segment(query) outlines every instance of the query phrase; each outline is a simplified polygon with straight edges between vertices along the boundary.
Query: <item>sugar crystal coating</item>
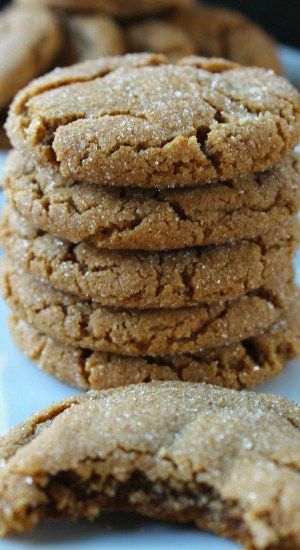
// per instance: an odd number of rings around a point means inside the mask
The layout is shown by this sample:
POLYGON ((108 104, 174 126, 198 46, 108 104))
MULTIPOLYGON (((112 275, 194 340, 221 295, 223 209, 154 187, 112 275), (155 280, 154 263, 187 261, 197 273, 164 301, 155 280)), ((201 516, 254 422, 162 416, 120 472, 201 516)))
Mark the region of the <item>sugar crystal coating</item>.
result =
POLYGON ((280 275, 269 280, 262 287, 231 302, 222 301, 212 304, 172 309, 133 310, 106 308, 94 302, 84 301, 74 296, 55 290, 33 278, 30 274, 21 270, 7 258, 2 263, 2 293, 8 304, 16 313, 40 330, 61 341, 90 349, 120 353, 127 355, 167 355, 195 352, 204 349, 239 341, 252 336, 258 335, 280 319, 292 304, 295 298, 294 274, 292 265, 288 264, 280 275))
POLYGON ((143 309, 162 307, 173 308, 214 302, 236 298, 263 285, 269 278, 282 271, 292 259, 299 241, 299 226, 297 218, 291 217, 288 223, 256 240, 237 242, 222 246, 180 250, 173 252, 147 253, 139 251, 114 251, 97 249, 92 243, 84 242, 74 245, 37 229, 10 208, 6 208, 0 226, 0 242, 6 253, 23 269, 31 272, 33 276, 59 290, 70 293, 85 299, 93 300, 105 306, 143 309))
POLYGON ((280 159, 296 145, 300 136, 299 93, 284 79, 262 69, 240 67, 223 60, 207 60, 203 58, 185 58, 176 65, 168 64, 163 55, 137 54, 120 57, 103 58, 55 71, 33 82, 18 94, 11 106, 7 124, 8 134, 14 146, 30 154, 38 162, 57 167, 63 176, 99 184, 149 187, 194 186, 213 180, 223 180, 267 169, 280 159))

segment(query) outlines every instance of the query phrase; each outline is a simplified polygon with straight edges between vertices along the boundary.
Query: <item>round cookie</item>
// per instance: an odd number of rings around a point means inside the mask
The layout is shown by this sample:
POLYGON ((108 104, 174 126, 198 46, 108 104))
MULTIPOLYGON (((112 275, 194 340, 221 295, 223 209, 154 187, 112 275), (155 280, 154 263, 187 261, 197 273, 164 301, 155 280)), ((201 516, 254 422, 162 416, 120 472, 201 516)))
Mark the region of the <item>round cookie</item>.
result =
POLYGON ((8 156, 3 184, 7 199, 20 214, 36 227, 73 243, 88 241, 95 244, 98 248, 113 249, 164 250, 214 244, 220 244, 238 240, 256 238, 287 223, 299 209, 299 156, 291 155, 282 160, 278 165, 262 174, 255 174, 242 178, 192 189, 162 190, 138 190, 103 187, 81 183, 74 184, 60 176, 59 172, 38 168, 14 151, 8 156))
POLYGON ((45 8, 38 7, 28 8, 13 5, 0 12, 0 109, 4 108, 9 102, 18 90, 24 86, 32 79, 44 71, 51 65, 61 46, 61 32, 55 17, 45 8))
POLYGON ((194 45, 188 34, 179 26, 163 20, 149 19, 130 25, 126 30, 126 36, 128 44, 128 51, 133 52, 142 52, 146 51, 165 54, 170 61, 175 61, 185 56, 195 54, 196 52, 194 45))
POLYGON ((175 309, 131 310, 111 309, 105 308, 93 302, 81 301, 70 294, 66 294, 51 288, 34 279, 29 273, 23 272, 6 258, 2 264, 1 283, 3 296, 14 312, 40 330, 63 342, 90 349, 120 353, 124 355, 168 355, 194 352, 199 350, 236 342, 257 335, 279 320, 295 299, 295 291, 292 266, 288 265, 275 280, 271 280, 258 290, 231 302, 221 302, 211 305, 175 309))
POLYGON ((244 241, 220 247, 211 247, 153 254, 138 252, 100 250, 90 243, 71 244, 36 229, 13 210, 7 209, 3 214, 0 229, 0 239, 1 245, 9 256, 21 269, 28 270, 34 277, 59 290, 71 293, 85 299, 93 300, 105 306, 129 308, 169 308, 195 305, 233 299, 258 288, 292 261, 299 238, 299 226, 297 218, 292 218, 290 223, 262 237, 255 242, 244 241))
POLYGON ((130 17, 144 14, 148 14, 157 12, 176 7, 192 6, 194 0, 124 0, 42 0, 19 0, 20 3, 27 5, 41 3, 53 8, 69 11, 99 11, 119 17, 130 17))
POLYGON ((195 45, 198 54, 209 57, 224 57, 239 64, 249 66, 257 66, 272 69, 278 74, 282 74, 282 67, 279 58, 276 45, 273 39, 259 27, 238 12, 224 8, 205 5, 195 5, 191 7, 175 9, 168 18, 169 21, 181 27, 189 36, 195 45))
POLYGON ((90 59, 95 59, 102 56, 110 56, 123 54, 125 50, 125 42, 123 33, 120 27, 113 19, 108 16, 95 14, 91 15, 79 14, 81 15, 68 15, 62 19, 65 32, 63 52, 58 61, 61 66, 90 59))
POLYGON ((46 372, 56 377, 65 383, 84 389, 104 389, 157 380, 180 380, 184 382, 204 382, 236 389, 251 388, 272 378, 282 371, 287 360, 295 358, 300 352, 300 306, 298 302, 295 310, 288 318, 281 321, 261 335, 238 343, 220 347, 191 355, 156 357, 129 357, 109 353, 90 351, 60 343, 46 335, 16 316, 11 316, 9 323, 13 339, 24 354, 46 372))
POLYGON ((11 430, 0 441, 1 472, 0 477, 0 531, 3 536, 33 529, 46 518, 95 520, 104 512, 125 510, 161 520, 194 524, 198 528, 232 538, 245 548, 260 549, 298 549, 300 542, 299 514, 300 510, 300 407, 281 397, 217 388, 212 385, 175 382, 156 382, 97 392, 90 392, 58 403, 39 412, 11 430))
POLYGON ((153 54, 134 54, 121 57, 104 58, 56 70, 33 82, 17 94, 10 108, 7 124, 7 131, 13 146, 49 168, 56 167, 64 177, 99 184, 141 187, 195 186, 214 180, 224 180, 264 170, 275 164, 298 143, 300 135, 300 96, 297 90, 284 79, 260 68, 243 68, 226 61, 193 57, 184 59, 176 65, 168 64, 165 57, 153 54))

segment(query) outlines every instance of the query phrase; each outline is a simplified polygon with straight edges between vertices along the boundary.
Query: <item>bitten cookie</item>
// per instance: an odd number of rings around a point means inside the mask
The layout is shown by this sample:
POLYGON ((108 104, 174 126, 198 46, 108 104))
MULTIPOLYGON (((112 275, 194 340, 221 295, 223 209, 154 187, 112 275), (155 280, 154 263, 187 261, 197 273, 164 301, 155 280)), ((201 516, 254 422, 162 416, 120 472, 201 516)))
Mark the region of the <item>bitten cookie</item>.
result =
POLYGON ((9 102, 18 90, 24 86, 32 79, 44 71, 51 65, 61 46, 61 34, 59 25, 54 16, 47 9, 40 6, 28 8, 14 5, 2 11, 0 15, 0 109, 4 108, 9 102))
POLYGON ((85 299, 93 300, 105 306, 131 308, 175 308, 232 299, 258 288, 274 275, 281 272, 291 262, 299 241, 299 224, 296 218, 291 218, 289 223, 254 241, 244 241, 218 247, 210 247, 152 254, 140 252, 116 251, 100 250, 90 243, 71 244, 36 229, 28 222, 14 211, 7 208, 4 212, 0 227, 0 243, 13 262, 21 268, 30 272, 41 281, 59 290, 71 293, 85 299))
POLYGON ((163 53, 170 61, 175 61, 185 56, 195 54, 196 50, 193 42, 190 38, 188 33, 179 26, 160 19, 148 19, 129 26, 126 30, 127 45, 130 52, 148 52, 163 53))
POLYGON ((193 57, 184 59, 176 65, 168 64, 165 57, 153 54, 133 54, 122 57, 103 58, 55 71, 33 82, 17 94, 11 106, 7 123, 8 134, 14 146, 49 168, 54 167, 64 176, 74 180, 83 180, 99 184, 144 187, 194 186, 214 180, 224 180, 267 169, 278 161, 296 145, 300 136, 299 92, 284 79, 260 68, 243 68, 226 61, 193 57))
POLYGON ((50 171, 35 167, 14 150, 8 157, 3 184, 7 199, 20 214, 36 227, 74 243, 90 241, 100 248, 115 249, 161 250, 190 247, 198 245, 220 244, 243 239, 256 238, 267 232, 276 231, 279 226, 285 225, 298 210, 300 186, 299 175, 299 156, 290 155, 273 168, 263 173, 192 189, 162 190, 138 190, 103 187, 81 183, 74 184, 60 175, 58 171, 50 171))
POLYGON ((25 321, 12 315, 9 322, 12 336, 21 351, 31 360, 37 363, 40 369, 75 387, 86 389, 103 389, 158 380, 180 380, 184 382, 205 382, 234 389, 251 388, 272 378, 283 370, 287 360, 297 357, 300 351, 300 302, 298 301, 293 311, 261 335, 238 343, 207 350, 199 353, 159 357, 137 357, 92 351, 60 343, 36 329, 25 321))
POLYGON ((224 57, 242 65, 257 66, 273 69, 278 74, 282 73, 282 67, 279 58, 276 45, 273 39, 259 27, 238 12, 228 9, 205 5, 195 5, 190 7, 174 10, 167 20, 183 28, 195 45, 198 54, 210 57, 224 57))
POLYGON ((130 17, 138 15, 153 13, 176 7, 192 6, 194 0, 108 0, 19 0, 20 3, 27 5, 41 3, 47 6, 68 11, 99 11, 111 14, 112 15, 122 17, 130 17))
POLYGON ((214 304, 175 309, 143 310, 125 310, 105 308, 94 302, 83 301, 71 295, 55 290, 33 278, 30 274, 23 272, 6 258, 2 263, 1 282, 3 296, 14 312, 40 330, 63 342, 94 350, 107 351, 130 355, 167 355, 188 353, 235 342, 257 335, 265 330, 281 318, 296 298, 296 290, 293 283, 293 272, 292 265, 287 265, 277 278, 268 282, 259 289, 232 302, 222 301, 214 304))
POLYGON ((250 548, 262 550, 270 548, 300 548, 300 459, 300 409, 294 404, 276 396, 222 389, 203 384, 169 382, 135 385, 120 389, 89 393, 57 404, 37 414, 7 434, 1 441, 0 455, 4 466, 0 475, 0 531, 2 535, 30 530, 45 518, 52 516, 95 519, 104 509, 133 511, 156 518, 181 522, 194 522, 197 527, 231 537, 250 548))

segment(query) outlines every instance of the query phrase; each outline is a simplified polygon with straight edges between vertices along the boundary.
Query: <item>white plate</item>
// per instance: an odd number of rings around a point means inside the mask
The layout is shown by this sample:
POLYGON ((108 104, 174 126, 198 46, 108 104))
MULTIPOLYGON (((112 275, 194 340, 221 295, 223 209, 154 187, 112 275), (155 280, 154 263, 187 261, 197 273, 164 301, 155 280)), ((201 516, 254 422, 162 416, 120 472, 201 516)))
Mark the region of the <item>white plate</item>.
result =
MULTIPOLYGON (((106 515, 93 524, 82 522, 75 524, 68 522, 53 521, 47 522, 35 532, 26 536, 9 538, 0 543, 1 550, 20 550, 26 548, 61 550, 69 548, 76 550, 83 548, 90 550, 100 547, 104 550, 146 549, 157 550, 163 548, 199 550, 237 550, 239 546, 206 533, 200 532, 193 528, 169 525, 147 520, 131 515, 117 513, 106 515)), ((15 347, 9 335, 5 321, 8 311, 6 305, 0 299, 0 320, 1 324, 0 343, 0 433, 5 433, 8 428, 20 422, 39 409, 76 393, 76 390, 65 385, 39 370, 22 356, 15 347)), ((300 403, 300 359, 291 362, 282 374, 272 381, 259 387, 258 391, 279 394, 300 403)), ((300 53, 282 46, 282 55, 289 77, 296 82, 300 73, 300 53)), ((300 255, 297 260, 298 276, 300 273, 300 255)), ((2 153, 0 157, 0 169, 4 157, 2 153)))

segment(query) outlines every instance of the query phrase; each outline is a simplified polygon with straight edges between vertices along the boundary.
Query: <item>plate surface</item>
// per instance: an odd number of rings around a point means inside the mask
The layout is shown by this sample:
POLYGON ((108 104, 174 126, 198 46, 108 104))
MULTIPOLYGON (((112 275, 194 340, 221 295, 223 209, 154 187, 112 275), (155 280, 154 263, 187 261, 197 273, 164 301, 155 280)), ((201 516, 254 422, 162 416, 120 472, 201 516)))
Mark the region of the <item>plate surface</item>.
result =
MULTIPOLYGON (((240 546, 188 527, 175 526, 147 520, 131 515, 119 514, 107 514, 94 524, 83 522, 77 524, 55 521, 47 522, 34 533, 21 537, 14 537, 0 542, 0 550, 21 550, 25 548, 64 550, 69 548, 90 550, 101 547, 102 550, 117 550, 138 549, 157 550, 164 548, 181 549, 185 548, 201 550, 236 550, 240 546)), ((0 434, 5 433, 8 428, 20 422, 37 410, 54 402, 75 394, 77 391, 57 381, 45 373, 40 371, 20 354, 13 344, 6 326, 7 306, 0 300, 0 434)), ((284 372, 272 381, 257 388, 257 390, 281 395, 300 403, 300 358, 290 363, 284 372)), ((300 52, 282 46, 282 58, 290 78, 296 83, 300 73, 300 52)), ((300 281, 300 254, 296 261, 299 283, 300 281)), ((2 152, 0 156, 0 171, 5 156, 2 152)), ((0 192, 0 204, 2 199, 0 192)))

